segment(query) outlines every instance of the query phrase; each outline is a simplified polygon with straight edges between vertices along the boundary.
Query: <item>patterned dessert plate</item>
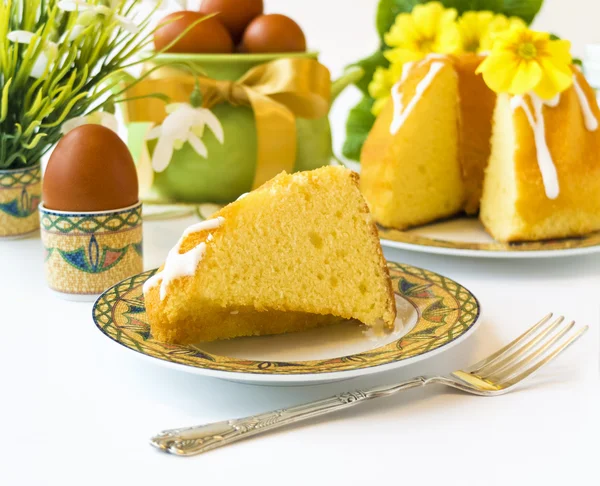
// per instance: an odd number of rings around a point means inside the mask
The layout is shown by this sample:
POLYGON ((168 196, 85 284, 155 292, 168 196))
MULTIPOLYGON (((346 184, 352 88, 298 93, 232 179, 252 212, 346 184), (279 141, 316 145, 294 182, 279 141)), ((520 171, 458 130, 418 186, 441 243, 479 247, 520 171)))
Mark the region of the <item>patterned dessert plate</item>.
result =
POLYGON ((145 272, 124 281, 106 291, 96 302, 93 309, 93 317, 97 326, 106 336, 130 350, 155 362, 198 374, 247 383, 282 385, 312 384, 340 380, 397 368, 435 355, 462 341, 475 330, 480 313, 480 305, 472 293, 454 281, 429 271, 407 265, 389 262, 390 275, 395 289, 398 312, 395 332, 378 336, 363 326, 348 322, 309 331, 275 336, 251 337, 187 346, 167 344, 153 339, 146 316, 142 288, 143 284, 156 270, 145 272))
POLYGON ((535 242, 503 243, 496 242, 488 235, 479 221, 475 218, 459 217, 417 228, 407 231, 379 228, 379 233, 382 245, 389 248, 448 255, 487 258, 543 258, 582 255, 600 252, 600 232, 593 233, 581 238, 568 238, 535 242))

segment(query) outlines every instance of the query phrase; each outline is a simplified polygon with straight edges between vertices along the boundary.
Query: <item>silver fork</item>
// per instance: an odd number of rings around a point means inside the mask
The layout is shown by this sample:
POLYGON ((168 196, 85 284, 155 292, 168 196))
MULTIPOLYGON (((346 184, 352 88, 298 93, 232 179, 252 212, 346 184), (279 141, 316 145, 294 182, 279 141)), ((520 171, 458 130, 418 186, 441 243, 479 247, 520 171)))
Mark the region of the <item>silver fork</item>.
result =
POLYGON ((447 376, 419 377, 393 385, 378 386, 368 389, 344 393, 328 398, 301 405, 247 417, 198 426, 166 430, 151 438, 150 443, 161 450, 175 455, 188 456, 199 454, 243 439, 287 425, 329 413, 345 409, 367 400, 389 396, 403 390, 436 383, 446 385, 468 393, 483 396, 497 396, 511 391, 543 366, 550 362, 577 340, 588 330, 588 325, 567 336, 576 323, 563 324, 562 316, 551 322, 552 314, 549 314, 516 339, 495 353, 466 369, 456 371, 447 376))

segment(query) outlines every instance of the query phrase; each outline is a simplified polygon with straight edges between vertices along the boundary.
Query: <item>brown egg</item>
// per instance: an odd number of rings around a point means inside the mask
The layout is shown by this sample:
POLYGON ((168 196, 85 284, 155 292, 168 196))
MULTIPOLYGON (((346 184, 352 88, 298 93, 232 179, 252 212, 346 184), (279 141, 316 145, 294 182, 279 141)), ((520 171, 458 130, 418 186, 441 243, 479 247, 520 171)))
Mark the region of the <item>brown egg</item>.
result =
POLYGON ((217 17, 226 27, 236 43, 240 40, 245 29, 252 20, 263 13, 263 0, 203 0, 200 8, 200 12, 205 15, 218 13, 217 17))
POLYGON ((132 157, 126 145, 115 132, 103 126, 90 124, 81 126, 69 132, 59 141, 50 158, 43 178, 42 195, 44 206, 49 209, 65 211, 100 211, 124 208, 136 204, 138 200, 138 182, 136 170, 132 157))
MULTIPOLYGON (((172 53, 233 53, 234 46, 231 36, 222 23, 215 16, 201 21, 190 30, 165 52, 172 53)), ((154 32, 154 44, 157 51, 166 47, 195 22, 204 17, 202 13, 191 11, 179 11, 166 16, 159 23, 160 27, 154 32)))
POLYGON ((272 53, 301 52, 306 50, 306 40, 303 32, 296 22, 286 16, 278 14, 271 14, 267 15, 262 15, 254 19, 248 26, 243 36, 241 46, 241 51, 249 53, 272 53))

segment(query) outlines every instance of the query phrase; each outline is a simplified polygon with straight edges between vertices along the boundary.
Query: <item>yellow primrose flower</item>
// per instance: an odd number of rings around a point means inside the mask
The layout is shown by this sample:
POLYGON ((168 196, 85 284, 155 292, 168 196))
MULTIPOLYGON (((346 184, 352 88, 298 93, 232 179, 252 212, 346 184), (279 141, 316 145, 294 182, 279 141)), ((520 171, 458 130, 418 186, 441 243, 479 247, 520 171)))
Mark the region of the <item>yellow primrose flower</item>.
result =
POLYGON ((456 9, 445 9, 440 2, 430 2, 425 4, 416 5, 411 13, 402 13, 397 16, 394 24, 384 38, 386 44, 391 47, 419 53, 423 56, 433 52, 446 54, 458 52, 461 48, 460 34, 456 23, 457 13, 456 9))
POLYGON ((375 101, 371 109, 371 113, 375 116, 378 116, 381 112, 388 101, 391 97, 391 96, 388 91, 388 96, 377 99, 375 101))
POLYGON ((480 48, 480 52, 490 52, 497 34, 513 29, 526 29, 527 25, 520 17, 509 17, 499 14, 500 15, 495 15, 489 25, 487 34, 481 39, 480 48))
POLYGON ((372 79, 368 87, 368 91, 371 97, 377 99, 389 95, 389 90, 393 84, 391 73, 391 67, 388 69, 381 67, 377 67, 375 71, 372 79))
POLYGON ((571 86, 573 74, 571 68, 570 42, 565 40, 551 40, 548 33, 532 31, 526 28, 516 28, 497 35, 490 54, 477 69, 477 73, 483 73, 483 77, 487 85, 496 93, 523 94, 532 91, 543 99, 550 99, 571 86))
POLYGON ((465 52, 481 53, 490 51, 492 46, 494 37, 499 33, 514 28, 521 27, 525 28, 526 24, 522 19, 515 17, 508 18, 501 14, 495 14, 490 11, 470 11, 463 14, 458 21, 458 27, 461 35, 462 47, 465 52))
POLYGON ((378 67, 375 72, 373 78, 368 87, 369 94, 376 100, 371 110, 374 115, 378 115, 389 98, 391 94, 391 89, 394 84, 400 77, 402 73, 402 66, 401 62, 396 64, 392 64, 389 69, 378 67))

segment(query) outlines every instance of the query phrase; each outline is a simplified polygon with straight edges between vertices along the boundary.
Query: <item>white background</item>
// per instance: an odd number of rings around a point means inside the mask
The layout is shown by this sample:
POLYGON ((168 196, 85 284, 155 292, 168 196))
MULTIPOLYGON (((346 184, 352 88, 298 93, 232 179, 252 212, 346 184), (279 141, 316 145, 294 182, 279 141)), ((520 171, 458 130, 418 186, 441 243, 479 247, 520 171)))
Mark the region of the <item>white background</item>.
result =
MULTIPOLYGON (((378 378, 328 385, 287 389, 241 385, 184 374, 146 362, 103 337, 91 322, 91 305, 59 301, 46 290, 42 272, 42 248, 38 237, 18 242, 0 242, 0 485, 145 485, 215 484, 220 485, 335 484, 598 485, 598 439, 600 431, 599 347, 600 309, 600 258, 593 256, 543 261, 491 261, 424 255, 400 251, 386 252, 387 258, 428 268, 458 280, 476 294, 484 308, 483 325, 469 341, 432 360, 378 378), (436 388, 416 389, 386 400, 189 459, 168 456, 151 449, 145 440, 161 429, 226 419, 291 405, 376 382, 390 382, 422 374, 452 371, 484 357, 551 310, 592 327, 587 336, 525 389, 502 397, 485 399, 436 388)), ((337 75, 345 64, 373 50, 377 42, 372 28, 375 0, 273 0, 267 3, 269 11, 286 13, 296 18, 306 31, 310 45, 323 51, 322 61, 337 75)), ((599 2, 548 0, 536 26, 575 40, 574 51, 579 56, 585 43, 595 39, 600 16, 599 2)), ((146 268, 156 267, 190 220, 145 224, 146 268)), ((333 126, 339 130, 350 94, 336 109, 333 126)))

